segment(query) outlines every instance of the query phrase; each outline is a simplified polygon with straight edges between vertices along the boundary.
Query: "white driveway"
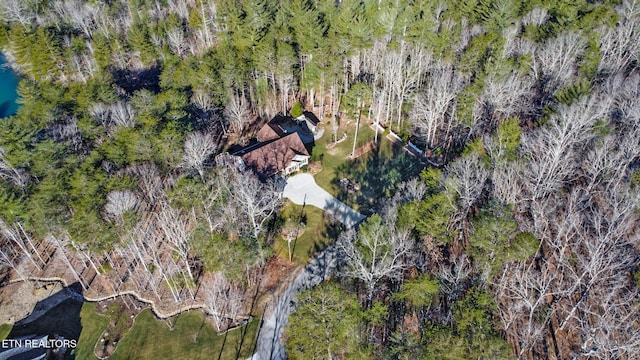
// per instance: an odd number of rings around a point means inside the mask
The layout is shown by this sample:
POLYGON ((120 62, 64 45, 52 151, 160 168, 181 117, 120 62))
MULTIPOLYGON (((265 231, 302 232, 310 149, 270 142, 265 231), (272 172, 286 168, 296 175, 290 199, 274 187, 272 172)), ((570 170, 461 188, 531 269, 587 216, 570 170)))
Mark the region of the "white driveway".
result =
POLYGON ((348 228, 350 228, 364 219, 366 217, 359 213, 340 201, 316 184, 313 176, 307 173, 304 173, 288 178, 282 196, 289 199, 294 203, 300 205, 311 205, 321 209, 331 214, 348 228))

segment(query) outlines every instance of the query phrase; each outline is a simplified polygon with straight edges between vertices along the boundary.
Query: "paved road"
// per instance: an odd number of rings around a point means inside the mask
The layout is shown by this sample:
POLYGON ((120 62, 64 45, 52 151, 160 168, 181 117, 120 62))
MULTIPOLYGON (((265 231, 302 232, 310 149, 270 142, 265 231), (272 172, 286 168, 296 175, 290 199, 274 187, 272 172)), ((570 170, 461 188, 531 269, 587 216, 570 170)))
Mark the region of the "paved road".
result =
POLYGON ((301 205, 312 205, 332 214, 335 218, 349 228, 362 221, 365 217, 337 199, 319 186, 316 183, 312 175, 305 173, 288 178, 283 192, 283 196, 289 199, 296 204, 301 205))
POLYGON ((316 286, 329 276, 335 269, 337 262, 337 251, 335 245, 331 245, 317 255, 294 280, 284 293, 274 304, 270 314, 264 318, 260 331, 257 343, 257 352, 249 359, 254 360, 282 360, 286 359, 286 355, 284 347, 281 341, 281 337, 285 326, 287 324, 289 315, 293 309, 295 295, 298 291, 316 286))

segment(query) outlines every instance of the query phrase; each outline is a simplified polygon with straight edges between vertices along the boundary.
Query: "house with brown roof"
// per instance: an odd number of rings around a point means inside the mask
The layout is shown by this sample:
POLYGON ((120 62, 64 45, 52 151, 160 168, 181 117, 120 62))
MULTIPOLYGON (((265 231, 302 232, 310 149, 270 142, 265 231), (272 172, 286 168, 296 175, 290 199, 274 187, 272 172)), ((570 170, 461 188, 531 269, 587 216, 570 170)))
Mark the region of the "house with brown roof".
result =
POLYGON ((229 154, 221 154, 216 157, 216 163, 239 169, 250 168, 263 177, 278 175, 286 176, 299 170, 309 164, 310 150, 313 145, 316 125, 313 121, 298 119, 282 116, 277 116, 261 128, 256 135, 256 142, 229 154))
POLYGON ((313 144, 315 139, 316 139, 321 135, 318 131, 318 120, 311 112, 306 112, 305 114, 297 118, 293 118, 288 116, 279 115, 275 116, 272 120, 267 123, 260 129, 256 135, 257 140, 260 142, 264 142, 283 137, 292 133, 297 133, 304 144, 313 144))
POLYGON ((308 164, 309 154, 298 133, 295 132, 290 134, 263 142, 258 143, 241 150, 233 155, 241 158, 246 167, 250 167, 259 174, 266 176, 278 175, 278 174, 286 176, 298 170, 302 167, 308 164))

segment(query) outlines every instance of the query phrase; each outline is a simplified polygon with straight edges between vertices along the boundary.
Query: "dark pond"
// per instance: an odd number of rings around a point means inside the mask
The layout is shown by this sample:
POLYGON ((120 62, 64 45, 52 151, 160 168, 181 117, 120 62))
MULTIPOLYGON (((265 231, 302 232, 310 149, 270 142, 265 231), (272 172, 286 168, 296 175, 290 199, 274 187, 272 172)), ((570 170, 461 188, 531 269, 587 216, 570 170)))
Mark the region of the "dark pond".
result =
POLYGON ((17 75, 13 72, 6 62, 5 58, 0 52, 0 118, 7 117, 15 114, 19 106, 16 102, 18 96, 17 91, 17 87, 19 79, 17 75))

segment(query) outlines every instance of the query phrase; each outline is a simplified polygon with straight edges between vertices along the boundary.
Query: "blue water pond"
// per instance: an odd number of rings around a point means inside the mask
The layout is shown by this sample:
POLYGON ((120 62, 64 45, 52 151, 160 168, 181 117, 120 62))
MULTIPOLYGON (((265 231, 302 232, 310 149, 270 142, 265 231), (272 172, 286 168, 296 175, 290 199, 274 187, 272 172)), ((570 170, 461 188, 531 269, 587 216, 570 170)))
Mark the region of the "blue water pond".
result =
POLYGON ((19 79, 17 75, 12 70, 8 65, 4 56, 0 52, 0 118, 2 118, 14 115, 20 105, 16 101, 18 97, 17 90, 19 79))

